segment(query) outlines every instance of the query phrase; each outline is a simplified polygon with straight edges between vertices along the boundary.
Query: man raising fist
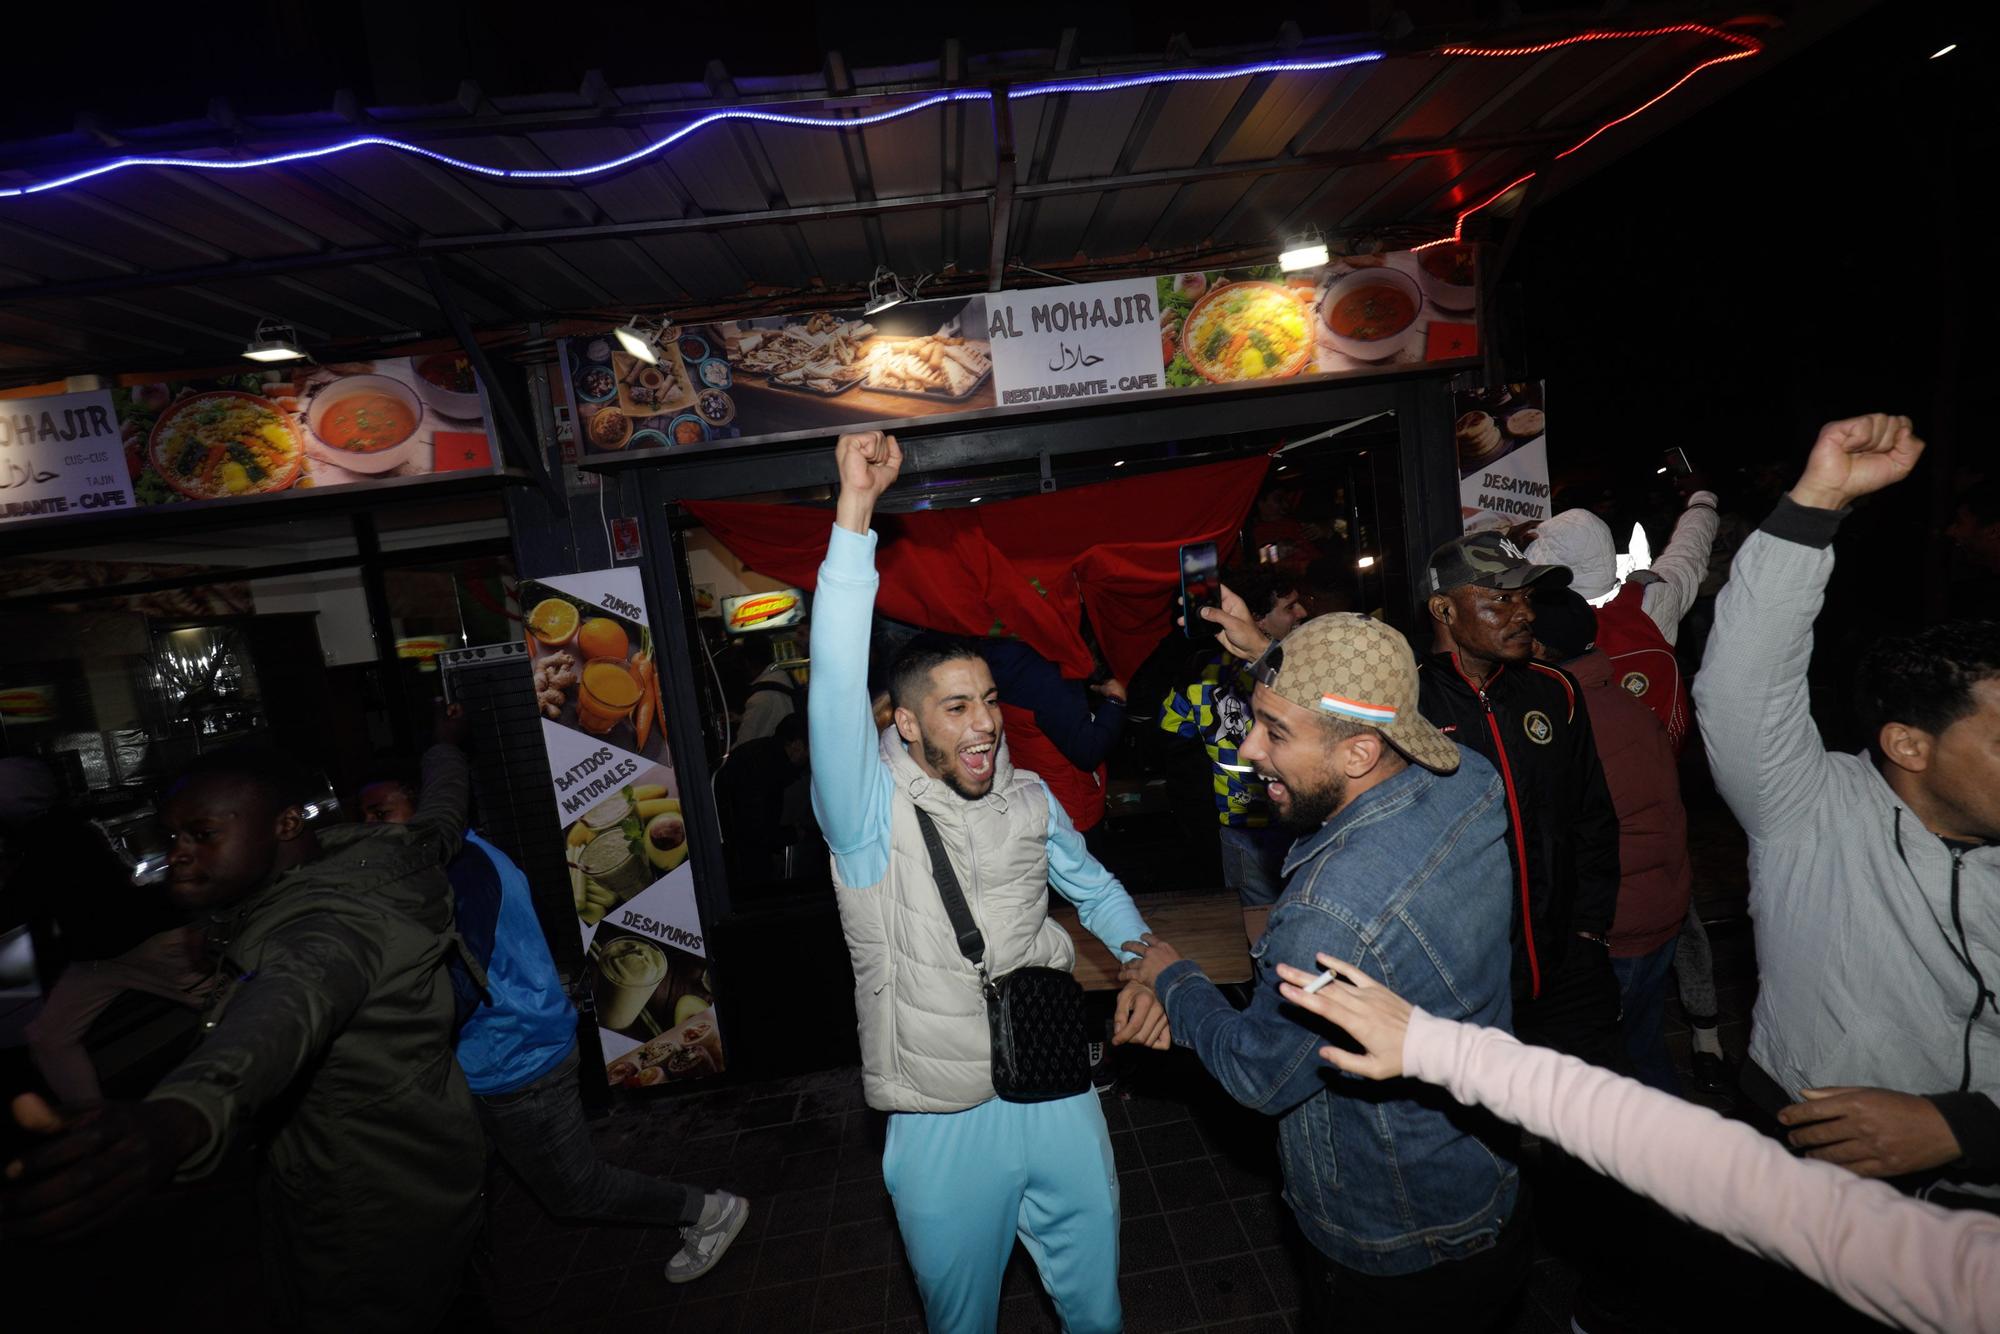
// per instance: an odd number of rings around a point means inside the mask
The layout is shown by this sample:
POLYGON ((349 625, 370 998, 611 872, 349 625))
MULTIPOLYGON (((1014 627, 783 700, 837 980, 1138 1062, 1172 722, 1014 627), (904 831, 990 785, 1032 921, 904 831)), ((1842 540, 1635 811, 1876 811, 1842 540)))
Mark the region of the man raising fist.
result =
MULTIPOLYGON (((939 1334, 988 1334, 996 1328, 1003 1271, 1017 1234, 1034 1257, 1066 1329, 1081 1334, 1119 1330, 1117 1177, 1103 1113, 1087 1079, 1076 1093, 1033 1102, 1001 1100, 994 1089, 988 983, 1023 968, 1071 969, 1075 945, 1046 911, 1049 884, 1078 905, 1081 922, 1118 955, 1147 928, 1122 885, 1096 861, 1040 777, 1011 766, 991 670, 971 643, 919 639, 889 669, 893 721, 877 733, 866 684, 871 615, 878 583, 871 523, 876 504, 899 475, 904 456, 893 435, 867 432, 841 436, 836 449, 841 488, 828 550, 817 581, 813 708, 809 711, 814 807, 833 854, 838 907, 853 966, 866 1100, 891 1115, 882 1169, 931 1328, 939 1334), (960 932, 945 895, 962 897, 975 931, 960 932)), ((1170 1038, 1164 1013, 1150 991, 1134 983, 1118 999, 1113 1040, 1165 1048, 1170 1038)), ((1084 1033, 1074 1034, 1080 1070, 1084 1033)))
POLYGON ((1793 1146, 1864 1175, 1982 1195, 2000 1194, 2000 1003, 2000 748, 2000 627, 1989 621, 1947 624, 1873 646, 1857 666, 1859 703, 1869 740, 1868 755, 1828 754, 1810 717, 1807 678, 1813 630, 1833 563, 1829 544, 1852 502, 1908 477, 1924 450, 1907 418, 1873 414, 1823 426, 1799 482, 1738 552, 1696 685, 1697 713, 1718 787, 1751 837, 1751 893, 1761 979, 1744 1090, 1787 1128, 1793 1146))

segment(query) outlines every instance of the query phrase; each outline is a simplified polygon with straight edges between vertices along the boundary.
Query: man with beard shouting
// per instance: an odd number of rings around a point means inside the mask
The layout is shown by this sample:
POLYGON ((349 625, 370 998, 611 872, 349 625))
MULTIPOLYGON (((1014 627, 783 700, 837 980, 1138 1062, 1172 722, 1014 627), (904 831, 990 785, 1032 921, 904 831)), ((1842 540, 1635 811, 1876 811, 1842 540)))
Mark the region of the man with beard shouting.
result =
MULTIPOLYGON (((1114 952, 1147 929, 1124 887, 1096 861, 1042 779, 1010 763, 993 674, 973 644, 921 636, 889 669, 894 721, 877 735, 866 681, 871 614, 878 585, 871 520, 878 500, 900 474, 904 455, 893 436, 867 432, 841 436, 836 449, 840 486, 835 523, 817 585, 813 708, 809 712, 814 806, 833 856, 838 907, 853 966, 866 1100, 890 1115, 882 1170, 931 1329, 938 1334, 991 1334, 997 1324, 1003 1270, 1018 1235, 1033 1258, 1069 1332, 1109 1334, 1119 1330, 1117 1178, 1103 1112, 1087 1082, 1075 1095, 1032 1102, 1002 1100, 995 1092, 986 994, 941 895, 941 882, 956 881, 976 929, 987 978, 1026 968, 1072 969, 1076 947, 1046 909, 1050 884, 1078 906, 1081 922, 1114 952)), ((1113 1041, 1168 1045, 1165 1017, 1152 993, 1134 984, 1116 1002, 1113 1041)))
POLYGON ((1476 1331, 1508 1318, 1507 1303, 1525 1279, 1530 1238, 1517 1206, 1518 1176, 1496 1123, 1403 1080, 1379 1087, 1325 1075, 1314 1054, 1333 1035, 1310 1015, 1281 1001, 1276 965, 1312 968, 1319 953, 1384 970, 1456 1018, 1506 1029, 1511 1014, 1507 926, 1511 903, 1504 790, 1492 765, 1443 736, 1419 713, 1417 664, 1399 632, 1364 615, 1338 614, 1316 617, 1268 646, 1240 598, 1225 590, 1222 609, 1203 612, 1222 627, 1223 646, 1253 662, 1252 727, 1239 753, 1264 782, 1274 813, 1300 836, 1284 860, 1288 881, 1253 952, 1258 976, 1249 1009, 1238 1012, 1194 963, 1151 936, 1126 947, 1141 956, 1124 975, 1153 987, 1165 1005, 1175 1043, 1191 1047, 1230 1094, 1246 1106, 1278 1118, 1287 1200, 1319 1259, 1307 1291, 1309 1329, 1476 1331))

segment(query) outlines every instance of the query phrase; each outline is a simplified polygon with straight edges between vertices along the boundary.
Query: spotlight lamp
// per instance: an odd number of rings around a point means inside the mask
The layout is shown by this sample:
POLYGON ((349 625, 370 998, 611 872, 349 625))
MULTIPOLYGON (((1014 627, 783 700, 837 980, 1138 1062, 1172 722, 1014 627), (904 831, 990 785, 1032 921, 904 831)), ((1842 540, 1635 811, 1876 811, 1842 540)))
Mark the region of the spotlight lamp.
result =
POLYGON ((648 365, 657 365, 659 360, 657 342, 659 335, 659 326, 635 314, 626 324, 615 328, 614 334, 622 349, 630 356, 648 365))
POLYGON ((1329 248, 1323 236, 1309 234, 1291 238, 1285 241, 1278 260, 1281 270, 1288 272, 1321 268, 1330 262, 1329 248))
POLYGON ((306 353, 299 347, 296 332, 290 324, 268 319, 260 321, 241 354, 247 359, 264 363, 286 362, 306 359, 306 353))

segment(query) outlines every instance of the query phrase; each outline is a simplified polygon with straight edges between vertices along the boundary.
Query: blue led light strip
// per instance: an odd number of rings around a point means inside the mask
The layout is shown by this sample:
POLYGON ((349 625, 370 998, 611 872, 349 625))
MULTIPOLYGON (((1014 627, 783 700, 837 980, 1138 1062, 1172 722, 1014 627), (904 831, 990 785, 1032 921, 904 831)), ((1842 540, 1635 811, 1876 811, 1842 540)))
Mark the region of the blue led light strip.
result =
MULTIPOLYGON (((215 159, 172 156, 118 158, 65 176, 0 190, 0 198, 26 196, 59 189, 130 168, 139 167, 225 171, 256 169, 316 159, 368 147, 382 147, 424 158, 449 168, 494 179, 527 183, 569 180, 616 171, 650 157, 709 125, 733 120, 846 131, 883 123, 948 103, 992 100, 990 89, 966 89, 940 93, 880 112, 855 116, 803 115, 747 109, 724 110, 704 115, 636 150, 621 156, 577 168, 503 169, 461 159, 406 141, 383 136, 364 136, 328 145, 250 159, 215 159)), ((1100 93, 1161 84, 1209 82, 1272 74, 1320 72, 1383 59, 1380 51, 1319 60, 1281 60, 1213 69, 1168 71, 1122 77, 1022 85, 1008 90, 1009 101, 1054 95, 1100 93)))

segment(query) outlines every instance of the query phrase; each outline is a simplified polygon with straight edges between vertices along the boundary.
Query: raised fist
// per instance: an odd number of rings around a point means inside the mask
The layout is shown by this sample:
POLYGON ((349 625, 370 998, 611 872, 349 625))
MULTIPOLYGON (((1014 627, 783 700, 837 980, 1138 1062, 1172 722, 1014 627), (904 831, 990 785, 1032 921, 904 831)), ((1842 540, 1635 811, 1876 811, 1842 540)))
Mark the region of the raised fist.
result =
POLYGON ((894 436, 877 430, 840 435, 836 445, 836 462, 840 480, 840 491, 836 504, 836 521, 841 527, 864 534, 869 530, 876 501, 898 479, 904 456, 894 436))
POLYGON ((840 435, 836 447, 836 456, 842 490, 861 493, 871 500, 877 498, 897 480, 903 460, 902 452, 894 436, 877 431, 840 435))
POLYGON ((1828 423, 1822 427, 1798 483, 1789 494, 1796 503, 1814 508, 1839 509, 1862 497, 1900 481, 1912 471, 1924 448, 1924 442, 1915 435, 1908 417, 1872 414, 1828 423))

